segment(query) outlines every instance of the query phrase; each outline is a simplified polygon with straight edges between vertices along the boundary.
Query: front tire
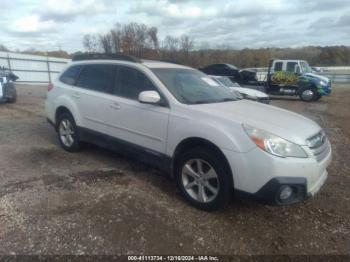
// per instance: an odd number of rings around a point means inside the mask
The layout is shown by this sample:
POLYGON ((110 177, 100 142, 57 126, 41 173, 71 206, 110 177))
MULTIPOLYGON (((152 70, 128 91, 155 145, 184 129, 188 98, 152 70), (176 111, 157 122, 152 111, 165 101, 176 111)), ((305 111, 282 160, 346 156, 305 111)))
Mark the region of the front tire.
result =
POLYGON ((223 208, 228 204, 231 199, 233 191, 233 186, 232 175, 230 170, 225 163, 222 158, 219 157, 215 149, 209 151, 209 148, 201 147, 196 147, 182 154, 176 162, 175 171, 175 177, 183 197, 192 205, 197 208, 202 210, 211 211, 223 208))
POLYGON ((302 89, 299 95, 300 99, 305 102, 310 102, 314 101, 317 96, 317 90, 315 88, 311 87, 304 87, 306 88, 302 89))
POLYGON ((79 150, 80 149, 80 145, 78 133, 78 130, 75 123, 74 119, 71 114, 67 113, 62 113, 58 118, 57 124, 57 128, 58 138, 63 149, 64 149, 69 152, 75 152, 79 150))

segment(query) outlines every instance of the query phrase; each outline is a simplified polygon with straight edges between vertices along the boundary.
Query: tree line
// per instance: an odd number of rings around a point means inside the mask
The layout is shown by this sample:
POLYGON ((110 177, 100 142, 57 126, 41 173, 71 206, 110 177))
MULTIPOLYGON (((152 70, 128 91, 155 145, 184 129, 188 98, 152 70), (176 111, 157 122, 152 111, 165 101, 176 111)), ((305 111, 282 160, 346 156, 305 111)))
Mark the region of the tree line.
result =
MULTIPOLYGON (((236 49, 231 47, 236 43, 227 43, 226 45, 214 46, 206 42, 199 43, 195 40, 186 35, 176 36, 168 35, 162 39, 158 38, 158 28, 140 23, 130 23, 128 24, 117 24, 106 33, 100 34, 88 34, 83 36, 82 43, 84 48, 84 52, 92 52, 115 53, 119 52, 145 59, 151 59, 167 61, 184 64, 194 67, 201 67, 209 64, 218 63, 229 63, 242 68, 253 67, 266 67, 270 59, 276 58, 285 59, 300 59, 307 60, 311 65, 320 66, 335 66, 350 65, 350 46, 311 46, 296 48, 282 48, 236 49)), ((69 54, 63 50, 47 52, 40 51, 33 49, 29 49, 22 52, 24 53, 68 58, 80 52, 69 54)), ((5 46, 0 44, 0 51, 9 51, 5 46)))
POLYGON ((285 59, 300 59, 307 60, 311 65, 326 66, 350 65, 350 47, 346 46, 311 46, 296 48, 267 48, 251 49, 247 48, 239 50, 229 47, 235 43, 228 43, 228 46, 212 46, 208 43, 197 43, 187 35, 183 35, 178 37, 169 35, 161 40, 158 36, 158 29, 155 27, 150 27, 144 24, 136 23, 130 23, 125 25, 117 24, 107 33, 94 35, 88 34, 83 37, 83 45, 86 52, 97 52, 112 53, 121 52, 141 58, 169 61, 184 64, 195 67, 199 67, 214 63, 229 63, 241 67, 266 67, 270 59, 276 58, 285 59))

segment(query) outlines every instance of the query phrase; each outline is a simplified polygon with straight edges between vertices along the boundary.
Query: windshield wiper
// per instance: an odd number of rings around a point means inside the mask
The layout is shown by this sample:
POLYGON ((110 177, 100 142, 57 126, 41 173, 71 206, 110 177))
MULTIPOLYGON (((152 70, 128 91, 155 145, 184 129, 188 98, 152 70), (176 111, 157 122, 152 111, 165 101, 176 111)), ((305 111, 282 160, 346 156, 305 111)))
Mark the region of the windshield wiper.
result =
POLYGON ((215 100, 211 100, 205 99, 207 100, 201 100, 193 101, 192 104, 200 104, 211 103, 215 102, 215 100))
POLYGON ((192 104, 199 104, 214 103, 226 102, 233 101, 237 101, 237 99, 233 98, 222 98, 224 99, 212 100, 201 100, 193 101, 192 104))
POLYGON ((218 102, 226 102, 233 101, 237 101, 237 99, 235 98, 224 98, 217 101, 218 102))

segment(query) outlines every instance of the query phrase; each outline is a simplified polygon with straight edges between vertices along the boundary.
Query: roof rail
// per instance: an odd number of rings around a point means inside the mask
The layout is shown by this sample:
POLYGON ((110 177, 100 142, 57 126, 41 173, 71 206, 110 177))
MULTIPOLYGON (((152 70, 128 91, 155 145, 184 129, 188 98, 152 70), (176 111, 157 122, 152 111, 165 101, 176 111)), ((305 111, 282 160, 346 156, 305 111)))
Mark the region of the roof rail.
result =
POLYGON ((81 54, 75 55, 72 59, 72 61, 76 61, 93 60, 121 60, 131 62, 140 63, 141 61, 135 57, 123 54, 124 53, 83 53, 85 54, 81 54))

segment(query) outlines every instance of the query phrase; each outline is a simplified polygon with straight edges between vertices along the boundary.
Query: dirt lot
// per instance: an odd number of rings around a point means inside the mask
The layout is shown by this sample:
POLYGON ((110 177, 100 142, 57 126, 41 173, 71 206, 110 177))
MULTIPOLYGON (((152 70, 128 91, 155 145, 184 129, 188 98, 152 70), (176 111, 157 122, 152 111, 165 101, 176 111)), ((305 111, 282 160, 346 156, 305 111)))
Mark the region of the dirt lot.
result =
POLYGON ((303 103, 296 99, 273 100, 272 104, 298 112, 315 120, 324 127, 332 143, 334 161, 329 169, 329 178, 322 190, 315 198, 304 203, 285 207, 276 207, 248 201, 234 200, 226 210, 214 213, 207 213, 192 208, 183 201, 174 183, 161 172, 98 147, 90 147, 76 154, 67 153, 59 147, 55 132, 46 121, 43 106, 46 86, 18 86, 19 97, 17 104, 0 104, 0 254, 350 254, 350 86, 336 86, 332 95, 316 103, 303 103))

